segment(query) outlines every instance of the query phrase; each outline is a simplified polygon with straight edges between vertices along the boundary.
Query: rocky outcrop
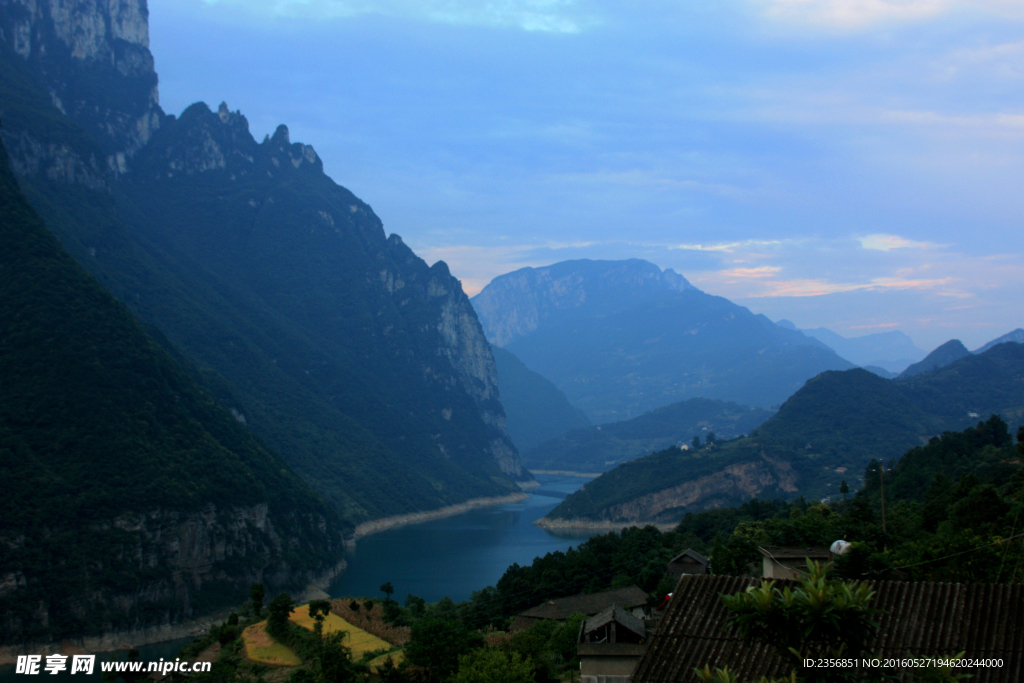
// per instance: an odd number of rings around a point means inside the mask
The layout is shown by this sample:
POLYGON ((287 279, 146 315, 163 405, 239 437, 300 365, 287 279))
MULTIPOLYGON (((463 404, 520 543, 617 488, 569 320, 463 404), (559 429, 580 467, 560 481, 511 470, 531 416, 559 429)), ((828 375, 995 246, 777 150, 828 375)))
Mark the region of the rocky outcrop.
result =
POLYGON ((148 38, 148 8, 145 0, 0 0, 0 37, 25 64, 38 84, 47 91, 54 107, 80 126, 101 145, 107 169, 116 174, 124 173, 132 156, 145 144, 160 125, 164 115, 159 106, 157 80, 148 38))
POLYGON ((604 313, 610 312, 609 303, 618 300, 632 304, 669 292, 678 292, 695 289, 686 279, 671 269, 661 270, 653 264, 639 259, 622 261, 568 261, 542 268, 524 268, 497 278, 471 301, 479 315, 488 339, 497 346, 502 346, 537 329, 546 321, 587 308, 592 301, 600 302, 604 313))
MULTIPOLYGON (((285 590, 295 593, 325 587, 345 566, 340 557, 345 542, 340 533, 334 538, 320 539, 321 563, 301 570, 291 565, 288 558, 309 553, 297 537, 280 534, 266 503, 247 507, 219 508, 211 504, 196 512, 154 509, 146 513, 125 514, 89 527, 86 542, 104 547, 87 566, 65 567, 62 582, 77 589, 67 593, 38 590, 48 580, 11 567, 0 579, 0 601, 8 606, 31 603, 35 607, 30 611, 11 609, 0 627, 0 640, 9 642, 46 628, 53 622, 68 623, 68 613, 83 627, 75 636, 80 638, 103 632, 108 639, 126 633, 129 640, 145 639, 147 631, 157 631, 238 602, 252 583, 264 583, 270 595, 285 590), (117 578, 133 576, 126 584, 117 578)), ((66 535, 61 529, 42 529, 38 535, 31 533, 0 539, 10 554, 52 551, 49 539, 66 535)), ((303 528, 327 531, 329 521, 312 513, 300 523, 303 528)))
POLYGON ((720 508, 748 500, 769 489, 792 493, 797 491, 797 477, 789 462, 771 460, 764 456, 759 460, 731 464, 719 471, 621 503, 609 506, 601 513, 599 519, 567 519, 546 517, 535 523, 546 528, 588 528, 596 524, 598 528, 613 528, 620 525, 666 522, 666 512, 675 521, 686 512, 720 508))

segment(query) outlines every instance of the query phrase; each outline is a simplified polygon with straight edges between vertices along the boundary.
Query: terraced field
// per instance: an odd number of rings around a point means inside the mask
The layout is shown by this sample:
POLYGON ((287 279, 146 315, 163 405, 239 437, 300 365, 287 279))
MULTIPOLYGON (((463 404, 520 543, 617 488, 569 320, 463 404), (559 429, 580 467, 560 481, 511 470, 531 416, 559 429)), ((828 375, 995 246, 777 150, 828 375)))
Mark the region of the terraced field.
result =
POLYGON ((247 658, 251 661, 279 667, 299 666, 302 662, 300 658, 290 649, 272 638, 265 630, 267 622, 263 621, 246 628, 242 634, 242 638, 247 658))
MULTIPOLYGON (((378 651, 388 651, 394 648, 391 644, 349 623, 334 613, 329 613, 325 619, 324 624, 324 633, 331 633, 341 631, 347 634, 343 644, 350 648, 354 660, 358 660, 364 653, 378 651)), ((293 622, 312 632, 315 621, 309 616, 308 605, 303 605, 296 608, 289 618, 293 622)))

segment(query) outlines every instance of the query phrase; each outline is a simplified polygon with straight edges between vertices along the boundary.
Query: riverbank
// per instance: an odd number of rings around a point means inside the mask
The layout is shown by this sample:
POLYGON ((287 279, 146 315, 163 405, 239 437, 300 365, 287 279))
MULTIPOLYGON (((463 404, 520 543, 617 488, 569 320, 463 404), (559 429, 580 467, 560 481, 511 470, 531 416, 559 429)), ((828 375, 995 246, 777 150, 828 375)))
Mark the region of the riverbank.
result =
POLYGON ((579 518, 571 519, 555 519, 544 517, 537 520, 532 524, 550 531, 560 530, 564 531, 573 530, 584 530, 597 531, 601 530, 612 531, 619 531, 626 528, 635 527, 655 526, 661 531, 669 531, 674 529, 679 523, 663 523, 650 521, 622 522, 588 520, 579 518))
POLYGON ((597 478, 603 474, 601 473, 591 473, 570 471, 554 470, 529 470, 531 474, 538 475, 536 474, 545 475, 566 476, 591 479, 597 478))
POLYGON ((460 504, 445 507, 434 510, 387 517, 362 523, 356 527, 354 535, 355 540, 374 534, 404 526, 437 520, 461 514, 479 508, 520 502, 528 498, 527 493, 518 493, 505 496, 473 499, 460 504))

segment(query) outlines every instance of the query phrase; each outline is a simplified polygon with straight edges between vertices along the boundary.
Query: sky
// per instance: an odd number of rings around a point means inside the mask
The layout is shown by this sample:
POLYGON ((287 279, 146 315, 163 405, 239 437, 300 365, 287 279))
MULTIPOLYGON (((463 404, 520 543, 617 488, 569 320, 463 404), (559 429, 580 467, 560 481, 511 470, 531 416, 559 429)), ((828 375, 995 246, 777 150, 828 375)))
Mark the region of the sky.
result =
POLYGON ((1024 324, 1024 0, 748 0, 619 2, 562 0, 150 0, 150 33, 164 111, 177 114, 197 100, 241 111, 257 140, 285 122, 293 140, 313 145, 330 176, 372 206, 390 233, 396 233, 429 263, 444 259, 470 296, 503 272, 571 259, 643 258, 680 273, 701 289, 802 328, 827 327, 847 337, 901 329, 926 351, 956 337, 971 349, 1024 324))

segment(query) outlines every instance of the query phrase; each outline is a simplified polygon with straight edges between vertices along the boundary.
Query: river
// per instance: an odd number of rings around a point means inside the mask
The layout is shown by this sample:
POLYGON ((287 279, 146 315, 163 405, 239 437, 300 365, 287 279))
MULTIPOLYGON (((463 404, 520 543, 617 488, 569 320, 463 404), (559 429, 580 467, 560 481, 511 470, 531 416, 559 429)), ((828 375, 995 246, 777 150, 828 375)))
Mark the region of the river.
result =
POLYGON ((550 532, 532 524, 545 515, 568 495, 586 483, 587 479, 560 475, 535 475, 541 486, 530 491, 527 499, 517 503, 477 509, 452 517, 393 529, 362 538, 348 555, 348 569, 327 589, 332 597, 357 596, 384 597, 379 588, 384 582, 391 582, 395 590, 395 598, 402 602, 407 594, 414 594, 432 603, 447 596, 457 602, 470 598, 473 591, 495 584, 510 564, 528 565, 538 556, 577 545, 600 531, 550 532))

